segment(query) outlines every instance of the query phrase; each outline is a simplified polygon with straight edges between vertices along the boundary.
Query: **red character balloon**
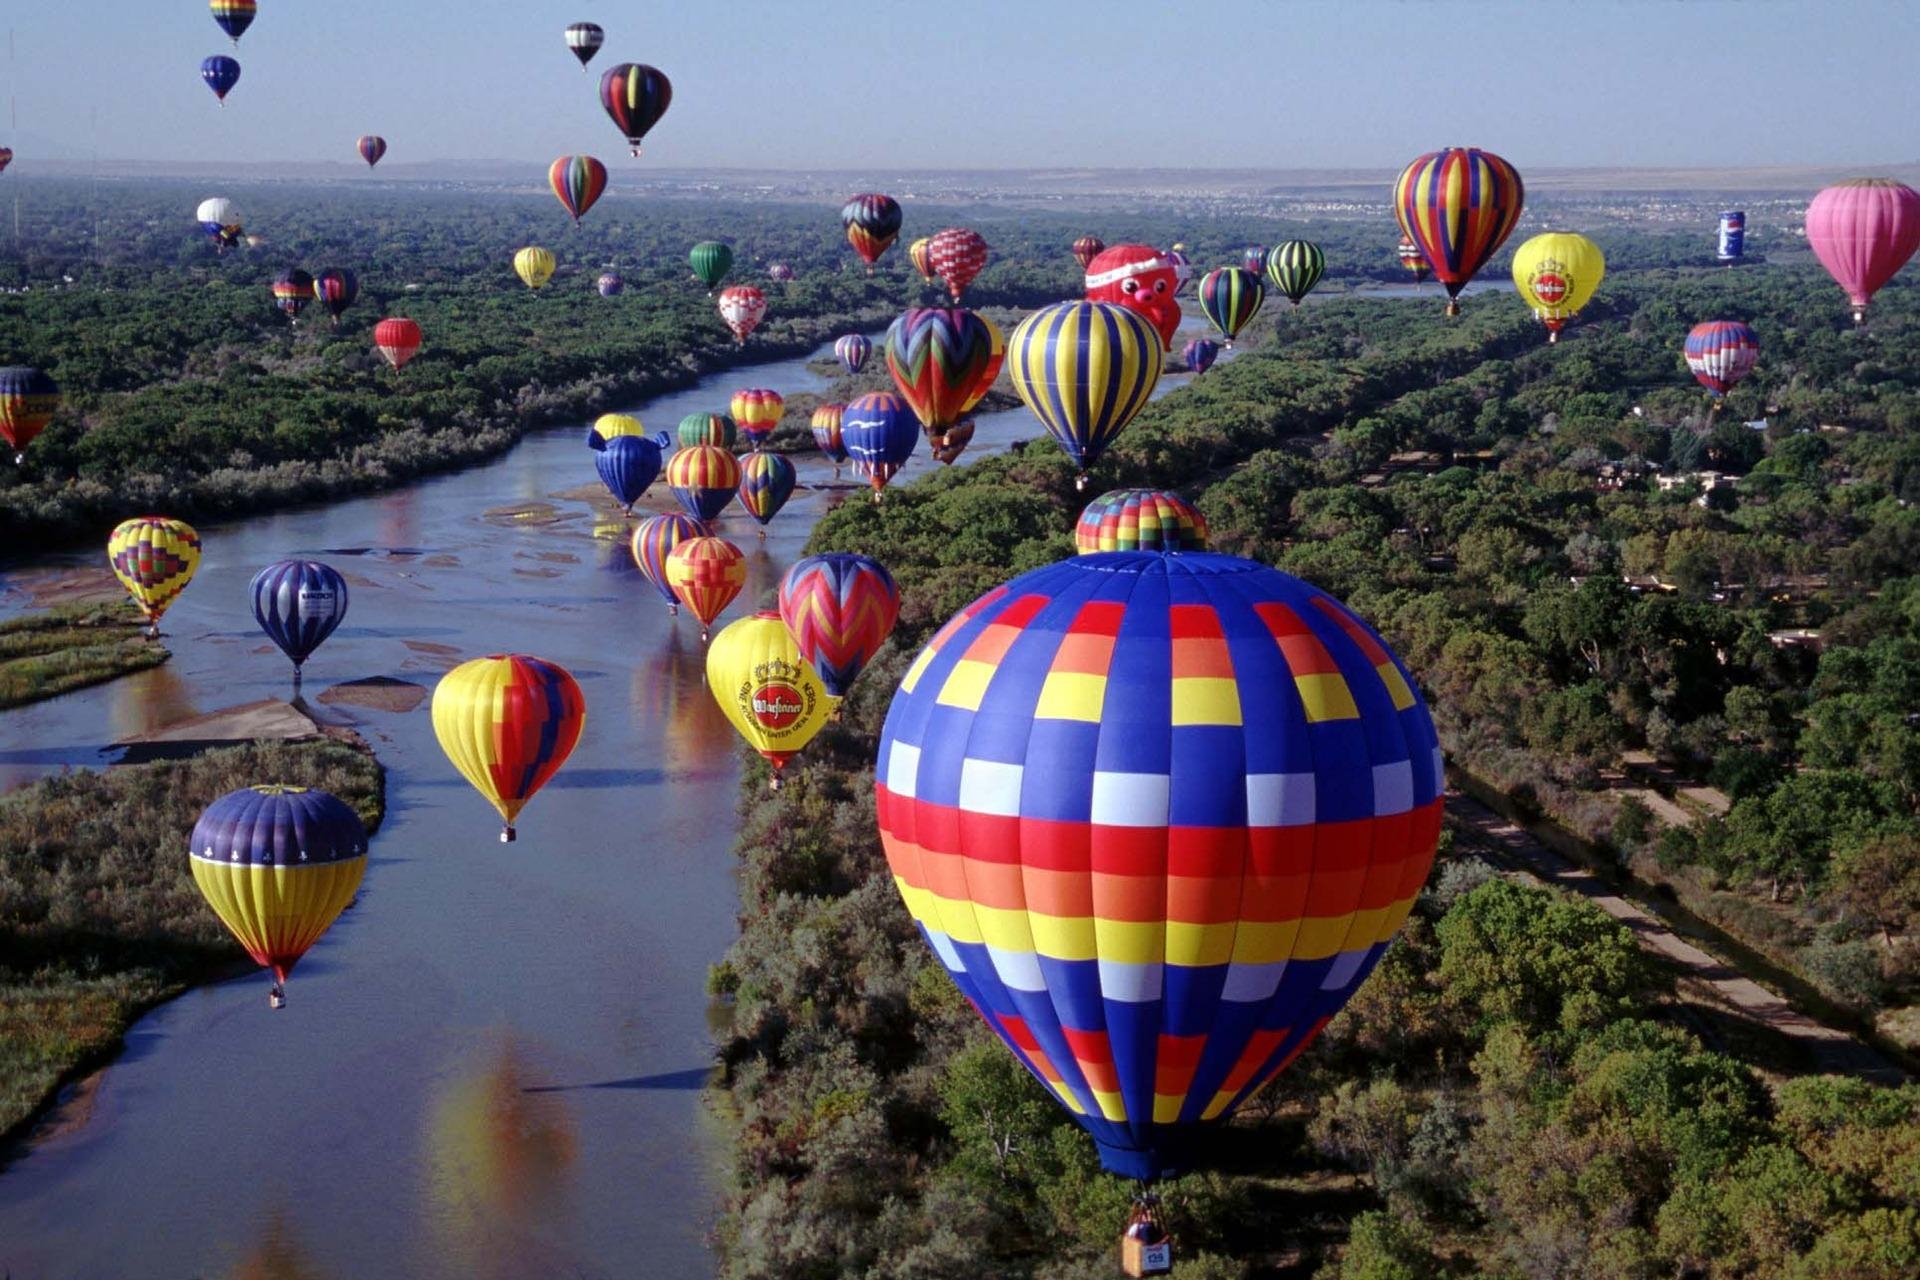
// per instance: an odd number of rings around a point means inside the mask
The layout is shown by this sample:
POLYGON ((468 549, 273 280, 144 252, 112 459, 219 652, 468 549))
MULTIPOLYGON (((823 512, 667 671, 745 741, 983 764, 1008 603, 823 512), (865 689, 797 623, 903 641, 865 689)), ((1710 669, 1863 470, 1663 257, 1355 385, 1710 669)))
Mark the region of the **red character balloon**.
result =
POLYGON ((1087 300, 1123 305, 1144 315, 1154 326, 1163 340, 1163 350, 1169 350, 1181 319, 1181 310, 1175 296, 1178 280, 1176 264, 1163 252, 1148 245, 1124 244, 1106 248, 1089 262, 1085 278, 1087 300))

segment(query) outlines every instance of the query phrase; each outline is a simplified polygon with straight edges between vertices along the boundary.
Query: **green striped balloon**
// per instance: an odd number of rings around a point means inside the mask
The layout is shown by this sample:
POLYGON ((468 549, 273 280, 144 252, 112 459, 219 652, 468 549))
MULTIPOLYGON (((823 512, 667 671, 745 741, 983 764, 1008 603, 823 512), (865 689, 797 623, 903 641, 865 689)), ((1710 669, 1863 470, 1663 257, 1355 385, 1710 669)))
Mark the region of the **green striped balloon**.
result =
POLYGON ((1157 329, 1142 313, 1114 304, 1084 301, 1059 303, 1039 310, 1023 320, 1008 339, 1006 367, 1016 392, 1080 469, 1076 487, 1085 488, 1087 469, 1094 465, 1109 444, 1147 404, 1162 372, 1162 347, 1157 329))
POLYGON ((710 444, 731 451, 735 443, 738 428, 734 419, 723 413, 694 413, 684 416, 677 428, 679 444, 686 449, 710 444))
POLYGON ((1295 307, 1317 284, 1325 272, 1325 257, 1321 247, 1311 242, 1294 240, 1285 242, 1271 251, 1267 261, 1267 277, 1295 307))
POLYGON ((1238 333, 1256 316, 1264 302, 1265 290, 1260 278, 1242 267, 1227 267, 1210 272, 1201 280, 1197 293, 1202 311, 1224 338, 1229 350, 1238 333))
POLYGON ((733 250, 722 242, 708 241, 696 244, 690 252, 689 261, 695 276, 701 280, 711 293, 728 274, 734 262, 733 250))

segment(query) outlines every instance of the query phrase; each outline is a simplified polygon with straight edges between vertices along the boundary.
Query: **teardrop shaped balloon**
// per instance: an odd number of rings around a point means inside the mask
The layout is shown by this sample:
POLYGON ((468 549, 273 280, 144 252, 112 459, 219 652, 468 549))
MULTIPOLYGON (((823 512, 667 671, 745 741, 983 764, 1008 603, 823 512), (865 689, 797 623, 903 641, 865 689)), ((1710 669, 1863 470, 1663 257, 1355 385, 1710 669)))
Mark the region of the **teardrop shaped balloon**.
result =
POLYGON ((513 262, 515 272, 529 289, 537 290, 543 287, 552 277, 556 268, 556 261, 553 254, 544 248, 530 245, 516 252, 513 262))
POLYGON ((677 430, 679 444, 687 449, 701 445, 713 445, 729 451, 733 448, 737 435, 737 424, 727 414, 707 413, 696 413, 683 416, 677 430))
POLYGON ((624 291, 625 285, 623 278, 617 273, 609 271, 599 276, 596 282, 596 288, 601 297, 610 298, 618 296, 624 291))
POLYGON ((782 454, 756 451, 747 455, 740 462, 741 479, 738 489, 738 500, 750 516, 764 528, 789 500, 797 484, 797 473, 792 463, 782 454))
POLYGON ((856 473, 869 482, 877 502, 883 488, 912 456, 920 436, 917 420, 909 404, 903 397, 891 392, 872 392, 860 396, 846 405, 841 418, 841 440, 856 473))
POLYGON ((0 369, 0 436, 14 452, 15 465, 23 463, 25 449, 50 423, 60 407, 62 398, 60 390, 52 378, 37 368, 14 366, 0 369))
POLYGON ((1805 222, 1806 237, 1817 258, 1849 296, 1857 323, 1864 320, 1865 309, 1873 296, 1920 248, 1920 194, 1902 183, 1887 178, 1862 178, 1839 183, 1820 192, 1808 206, 1805 222))
POLYGON ((1749 374, 1757 363, 1759 344, 1755 332, 1745 323, 1734 321, 1707 321, 1694 326, 1685 338, 1684 355, 1690 371, 1715 399, 1722 397, 1749 374))
POLYGON ((778 283, 787 283, 792 281, 797 277, 794 270, 788 263, 776 262, 769 265, 768 270, 769 279, 778 283))
POLYGON ((667 465, 667 481, 676 499, 689 515, 704 522, 713 520, 735 497, 740 477, 739 466, 733 454, 726 449, 711 444, 681 449, 672 456, 667 465))
POLYGON ((109 560, 114 573, 142 611, 149 624, 149 635, 158 637, 160 618, 192 579, 201 559, 201 542, 196 531, 184 522, 166 517, 152 516, 129 519, 115 528, 108 543, 109 560))
POLYGON ((842 432, 842 425, 846 405, 839 403, 824 403, 815 407, 810 419, 810 428, 817 448, 834 465, 836 478, 841 467, 848 459, 842 432))
POLYGON ((291 268, 279 273, 271 284, 271 291, 276 307, 292 321, 296 323, 301 313, 315 299, 315 282, 313 277, 303 269, 291 268))
POLYGON ((304 662, 335 630, 344 619, 349 605, 349 589, 342 575, 322 562, 295 559, 275 563, 257 572, 250 585, 252 611, 257 624, 293 663, 297 688, 304 662))
POLYGON ((729 245, 717 241, 705 241, 694 245, 689 254, 689 264, 695 276, 712 292, 730 271, 734 261, 734 253, 729 245))
POLYGON ((872 351, 872 341, 863 335, 849 334, 836 339, 835 354, 850 375, 858 375, 872 351))
POLYGON ((369 168, 376 166, 389 149, 385 138, 374 135, 365 135, 358 139, 357 146, 358 152, 369 168))
POLYGON ((1423 253, 1412 238, 1403 235, 1397 247, 1397 258, 1403 268, 1413 275, 1416 285, 1424 282, 1431 269, 1423 253))
POLYGON ((764 388, 748 388, 734 393, 730 403, 731 416, 752 449, 759 450, 783 420, 785 409, 784 398, 776 391, 764 388))
POLYGON ((342 268, 327 268, 313 279, 313 296, 331 316, 336 325, 341 317, 357 298, 359 291, 359 283, 355 272, 342 268))
POLYGON ((665 565, 666 580, 678 599, 702 623, 702 642, 708 641, 712 623, 739 594, 746 584, 747 568, 744 556, 734 544, 718 536, 703 536, 682 541, 669 552, 665 565))
POLYGON ((664 513, 650 516, 640 522, 630 540, 630 551, 637 568, 668 605, 670 614, 678 615, 679 600, 666 576, 666 560, 676 546, 689 539, 708 536, 709 530, 701 521, 680 513, 664 513))
POLYGON ((1084 273, 1094 258, 1104 251, 1106 245, 1098 236, 1084 235, 1074 241, 1071 250, 1084 273))
POLYGON ((576 22, 564 29, 563 37, 567 48, 577 59, 584 70, 604 44, 605 36, 603 28, 597 24, 589 22, 576 22))
POLYGON ((781 770, 790 758, 807 745, 831 717, 836 700, 829 696, 801 655, 777 613, 761 612, 728 625, 713 641, 707 656, 707 682, 716 702, 743 739, 768 761, 772 768, 771 788, 778 789, 781 770))
POLYGON ((1139 552, 1080 556, 1021 575, 969 605, 943 627, 908 668, 886 718, 876 762, 877 825, 896 886, 939 961, 991 1030, 1091 1135, 1107 1170, 1145 1181, 1188 1167, 1205 1126, 1220 1124, 1309 1045, 1367 977, 1406 918, 1430 870, 1439 836, 1445 780, 1435 728, 1412 679, 1374 632, 1344 606, 1309 584, 1247 559, 1202 552, 1173 556, 1139 552))
POLYGON ((583 155, 566 155, 554 160, 549 171, 550 187, 557 199, 577 224, 599 199, 608 186, 608 173, 604 164, 595 157, 583 155))
POLYGON ((1257 277, 1265 275, 1268 257, 1267 247, 1255 245, 1244 250, 1242 266, 1247 271, 1257 277))
POLYGON ((1605 271, 1605 261, 1601 249, 1587 237, 1575 233, 1549 232, 1530 238, 1515 251, 1511 268, 1512 278, 1522 299, 1549 330, 1549 342, 1555 342, 1561 329, 1590 301, 1605 271))
POLYGON ((1403 233, 1414 242, 1449 295, 1448 314, 1459 314, 1458 294, 1504 243, 1517 224, 1524 205, 1524 185, 1518 172, 1500 156, 1474 148, 1448 148, 1418 157, 1401 172, 1393 191, 1394 208, 1403 233))
POLYGON ((201 202, 196 211, 196 219, 205 233, 223 250, 238 242, 243 234, 242 217, 237 206, 232 200, 225 197, 212 197, 201 202))
POLYGON ((237 48, 240 39, 253 23, 257 15, 257 0, 210 0, 211 13, 215 22, 230 38, 237 48))
POLYGON ((665 114, 672 101, 672 86, 666 75, 655 68, 642 64, 625 63, 611 68, 603 74, 600 84, 600 101, 609 116, 625 137, 634 156, 642 154, 642 140, 665 114))
POLYGON ((560 769, 578 742, 585 720, 584 698, 573 676, 557 664, 530 655, 506 654, 473 659, 456 666, 437 684, 432 699, 432 722, 442 750, 458 770, 503 817, 502 843, 517 839, 516 820, 526 804, 560 769))
POLYGON ((990 321, 965 308, 910 308, 892 323, 886 337, 886 359, 891 378, 929 435, 940 435, 969 414, 988 393, 1005 359, 1005 341, 990 321))
POLYGON ((200 70, 202 79, 223 106, 225 98, 237 83, 241 74, 240 64, 231 57, 220 55, 203 59, 200 70))
POLYGON ((767 312, 768 304, 763 292, 755 286, 732 286, 721 291, 718 297, 717 308, 725 324, 735 337, 737 344, 744 346, 747 338, 759 325, 767 312))
POLYGON ((1201 280, 1198 290, 1198 301, 1204 315, 1225 340, 1226 346, 1231 349, 1235 338, 1258 313, 1264 303, 1265 289, 1259 277, 1244 269, 1229 267, 1210 272, 1201 280))
POLYGON ((936 279, 936 273, 931 254, 931 237, 921 237, 910 244, 908 252, 909 258, 914 268, 924 281, 931 282, 936 279))
POLYGON ((977 232, 964 228, 949 228, 933 235, 929 244, 929 253, 934 270, 948 287, 953 302, 958 305, 967 289, 985 266, 989 255, 989 245, 977 232))
POLYGON ((1208 529, 1206 519, 1194 505, 1173 491, 1135 488, 1111 491, 1095 499, 1084 508, 1076 524, 1075 537, 1079 554, 1115 551, 1193 552, 1208 549, 1208 529))
POLYGON ((1197 375, 1206 372, 1216 361, 1221 347, 1210 339, 1200 338, 1191 340, 1184 345, 1182 352, 1182 359, 1189 371, 1197 375))
POLYGON ((1159 333, 1145 316, 1129 308, 1105 302, 1063 302, 1032 313, 1016 328, 1009 341, 1006 368, 1017 393, 1079 469, 1076 485, 1085 486, 1087 469, 1095 465, 1107 447, 1150 400, 1164 365, 1159 333))
POLYGON ((1278 245, 1266 255, 1266 272, 1273 285, 1296 307, 1323 277, 1325 269, 1325 254, 1318 245, 1307 241, 1291 240, 1278 245))
POLYGON ((899 590, 889 571, 877 561, 855 553, 808 556, 794 563, 784 575, 779 590, 779 613, 800 653, 832 697, 844 697, 862 670, 870 663, 892 632, 900 610, 899 590))
POLYGON ((189 863, 193 879, 208 905, 256 963, 270 971, 275 984, 269 999, 275 1009, 284 1006, 283 986, 293 969, 353 899, 364 875, 367 848, 365 827, 353 809, 326 791, 293 786, 259 785, 226 793, 203 810, 189 837, 189 863))
POLYGON ((374 344, 381 354, 394 369, 399 370, 417 354, 422 344, 422 332, 419 325, 410 318, 386 318, 375 326, 373 337, 374 344))
POLYGON ((848 242, 867 265, 870 275, 876 262, 896 240, 903 224, 901 205, 890 196, 878 193, 867 193, 852 197, 842 208, 841 218, 848 242))

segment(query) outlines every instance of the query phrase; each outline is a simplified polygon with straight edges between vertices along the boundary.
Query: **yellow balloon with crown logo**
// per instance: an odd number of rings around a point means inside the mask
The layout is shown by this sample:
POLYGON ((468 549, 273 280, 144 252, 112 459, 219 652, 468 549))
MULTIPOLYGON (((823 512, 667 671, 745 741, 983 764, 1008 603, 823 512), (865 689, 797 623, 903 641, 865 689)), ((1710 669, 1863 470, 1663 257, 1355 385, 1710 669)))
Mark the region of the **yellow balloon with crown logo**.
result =
POLYGON ((1601 249, 1586 236, 1565 232, 1548 232, 1532 238, 1515 251, 1511 274, 1521 297, 1549 330, 1549 342, 1556 341, 1561 328, 1589 302, 1604 274, 1605 262, 1601 249))
POLYGON ((777 613, 768 611, 735 621, 713 638, 707 657, 708 686, 722 711, 744 739, 772 764, 772 788, 779 789, 781 767, 816 735, 833 714, 840 700, 828 694, 777 613))

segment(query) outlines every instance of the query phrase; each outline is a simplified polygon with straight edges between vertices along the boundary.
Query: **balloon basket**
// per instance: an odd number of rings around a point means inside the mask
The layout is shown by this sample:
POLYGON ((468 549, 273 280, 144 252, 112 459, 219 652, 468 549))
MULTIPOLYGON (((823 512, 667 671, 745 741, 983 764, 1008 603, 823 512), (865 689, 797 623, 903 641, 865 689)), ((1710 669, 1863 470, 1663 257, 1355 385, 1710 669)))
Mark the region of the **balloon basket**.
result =
POLYGON ((1172 1241, 1160 1219, 1158 1197, 1144 1196, 1137 1201, 1120 1241, 1120 1262, 1123 1273, 1131 1278, 1169 1274, 1172 1269, 1172 1241))
POLYGON ((502 844, 517 842, 517 830, 511 825, 503 826, 499 839, 502 844))
POLYGON ((764 542, 767 537, 766 529, 763 527, 758 530, 758 537, 760 541, 764 542))
POLYGON ((669 604, 669 613, 671 617, 677 617, 679 614, 679 606, 676 604, 669 604))
POLYGON ((1076 476, 1075 483, 1075 488, 1076 492, 1084 492, 1088 486, 1089 477, 1085 472, 1081 472, 1076 476))
POLYGON ((1559 335, 1558 331, 1549 331, 1548 342, 1550 345, 1557 344, 1559 335))
POLYGON ((284 988, 277 982, 270 990, 268 998, 270 1008, 276 1010, 284 1009, 287 1002, 284 988))
POLYGON ((1460 305, 1457 299, 1449 299, 1447 305, 1445 314, 1450 317, 1457 316, 1461 313, 1460 305))
POLYGON ((776 772, 770 777, 769 790, 773 792, 778 792, 781 788, 781 779, 778 773, 776 772))

